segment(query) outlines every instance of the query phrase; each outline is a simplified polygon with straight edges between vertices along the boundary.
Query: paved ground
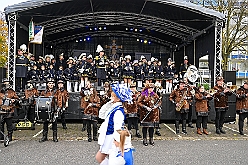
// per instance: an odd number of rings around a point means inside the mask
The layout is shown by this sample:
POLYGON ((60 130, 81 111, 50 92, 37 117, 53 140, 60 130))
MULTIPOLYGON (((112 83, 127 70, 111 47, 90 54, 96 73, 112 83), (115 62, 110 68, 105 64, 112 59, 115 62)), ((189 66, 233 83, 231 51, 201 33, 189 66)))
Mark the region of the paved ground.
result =
MULTIPOLYGON (((245 124, 244 131, 245 135, 243 136, 238 134, 238 127, 236 123, 232 124, 226 123, 224 127, 227 133, 219 135, 215 134, 215 129, 214 124, 208 124, 209 135, 196 135, 196 129, 187 127, 187 135, 180 134, 176 136, 174 124, 167 124, 161 123, 161 132, 162 136, 155 136, 155 146, 148 146, 146 147, 142 145, 142 139, 134 137, 132 142, 136 150, 135 154, 135 165, 147 165, 162 164, 162 165, 173 164, 248 164, 247 150, 248 146, 248 126, 245 124)), ((68 129, 63 131, 61 124, 58 124, 58 130, 59 142, 57 143, 52 142, 52 131, 49 129, 49 141, 42 143, 38 142, 42 135, 42 125, 37 124, 35 130, 18 130, 14 132, 14 140, 6 149, 1 142, 0 145, 0 164, 8 165, 9 164, 47 164, 52 165, 56 164, 85 165, 92 165, 97 164, 94 157, 99 147, 96 142, 87 143, 87 133, 81 131, 82 124, 72 124, 68 124, 68 129)))

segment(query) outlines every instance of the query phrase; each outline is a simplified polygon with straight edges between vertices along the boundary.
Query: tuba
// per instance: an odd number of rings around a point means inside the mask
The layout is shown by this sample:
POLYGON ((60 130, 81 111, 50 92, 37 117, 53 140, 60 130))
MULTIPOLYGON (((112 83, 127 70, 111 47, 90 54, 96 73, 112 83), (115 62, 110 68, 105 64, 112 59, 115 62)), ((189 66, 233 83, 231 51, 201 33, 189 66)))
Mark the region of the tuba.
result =
POLYGON ((192 65, 190 65, 187 70, 184 76, 185 77, 191 82, 193 83, 197 81, 195 80, 197 80, 199 76, 198 69, 197 70, 196 66, 192 65))

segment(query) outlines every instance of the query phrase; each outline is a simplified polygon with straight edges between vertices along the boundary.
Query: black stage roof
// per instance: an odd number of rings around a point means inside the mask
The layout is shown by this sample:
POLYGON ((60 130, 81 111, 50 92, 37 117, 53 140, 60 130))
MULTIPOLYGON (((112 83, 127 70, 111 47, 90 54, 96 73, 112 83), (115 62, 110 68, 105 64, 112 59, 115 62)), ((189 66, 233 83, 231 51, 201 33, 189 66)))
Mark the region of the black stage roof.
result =
POLYGON ((28 25, 32 17, 35 24, 44 26, 44 33, 46 40, 56 44, 62 43, 73 40, 81 36, 85 36, 89 35, 93 37, 104 36, 146 37, 148 37, 158 44, 166 46, 172 46, 190 43, 194 39, 203 34, 208 30, 215 26, 215 21, 218 20, 224 21, 225 17, 223 14, 210 9, 181 0, 33 0, 13 5, 5 8, 5 15, 17 14, 17 24, 21 26, 24 30, 28 31, 28 25), (102 28, 106 27, 106 30, 99 30, 100 26, 102 28), (94 32, 94 28, 98 28, 98 30, 94 32))

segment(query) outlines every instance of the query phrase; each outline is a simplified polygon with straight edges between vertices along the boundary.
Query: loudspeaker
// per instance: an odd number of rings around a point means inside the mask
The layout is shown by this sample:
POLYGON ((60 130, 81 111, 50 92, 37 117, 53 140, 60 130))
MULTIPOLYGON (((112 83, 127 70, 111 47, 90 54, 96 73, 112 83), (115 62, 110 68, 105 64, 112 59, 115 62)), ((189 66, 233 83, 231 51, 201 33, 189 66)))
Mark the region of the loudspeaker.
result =
POLYGON ((228 82, 232 82, 232 85, 236 85, 236 71, 224 71, 223 74, 224 82, 228 84, 228 82))

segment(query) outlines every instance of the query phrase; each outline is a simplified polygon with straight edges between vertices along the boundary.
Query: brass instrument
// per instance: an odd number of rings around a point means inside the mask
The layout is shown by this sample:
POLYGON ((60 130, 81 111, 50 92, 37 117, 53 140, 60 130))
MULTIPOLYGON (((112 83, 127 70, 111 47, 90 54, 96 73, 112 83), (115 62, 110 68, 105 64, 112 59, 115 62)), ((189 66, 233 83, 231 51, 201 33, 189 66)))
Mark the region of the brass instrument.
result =
POLYGON ((238 89, 237 85, 228 85, 224 83, 223 85, 226 90, 228 88, 230 92, 236 96, 237 96, 236 91, 238 89))
POLYGON ((89 90, 85 90, 84 93, 85 94, 84 99, 87 103, 88 102, 90 97, 90 93, 89 90))
POLYGON ((184 98, 185 98, 188 90, 185 90, 182 97, 179 102, 179 106, 176 107, 176 111, 180 112, 181 108, 188 103, 187 102, 184 98))
POLYGON ((212 89, 207 90, 206 92, 212 96, 216 93, 217 93, 217 90, 216 90, 212 88, 212 89))

